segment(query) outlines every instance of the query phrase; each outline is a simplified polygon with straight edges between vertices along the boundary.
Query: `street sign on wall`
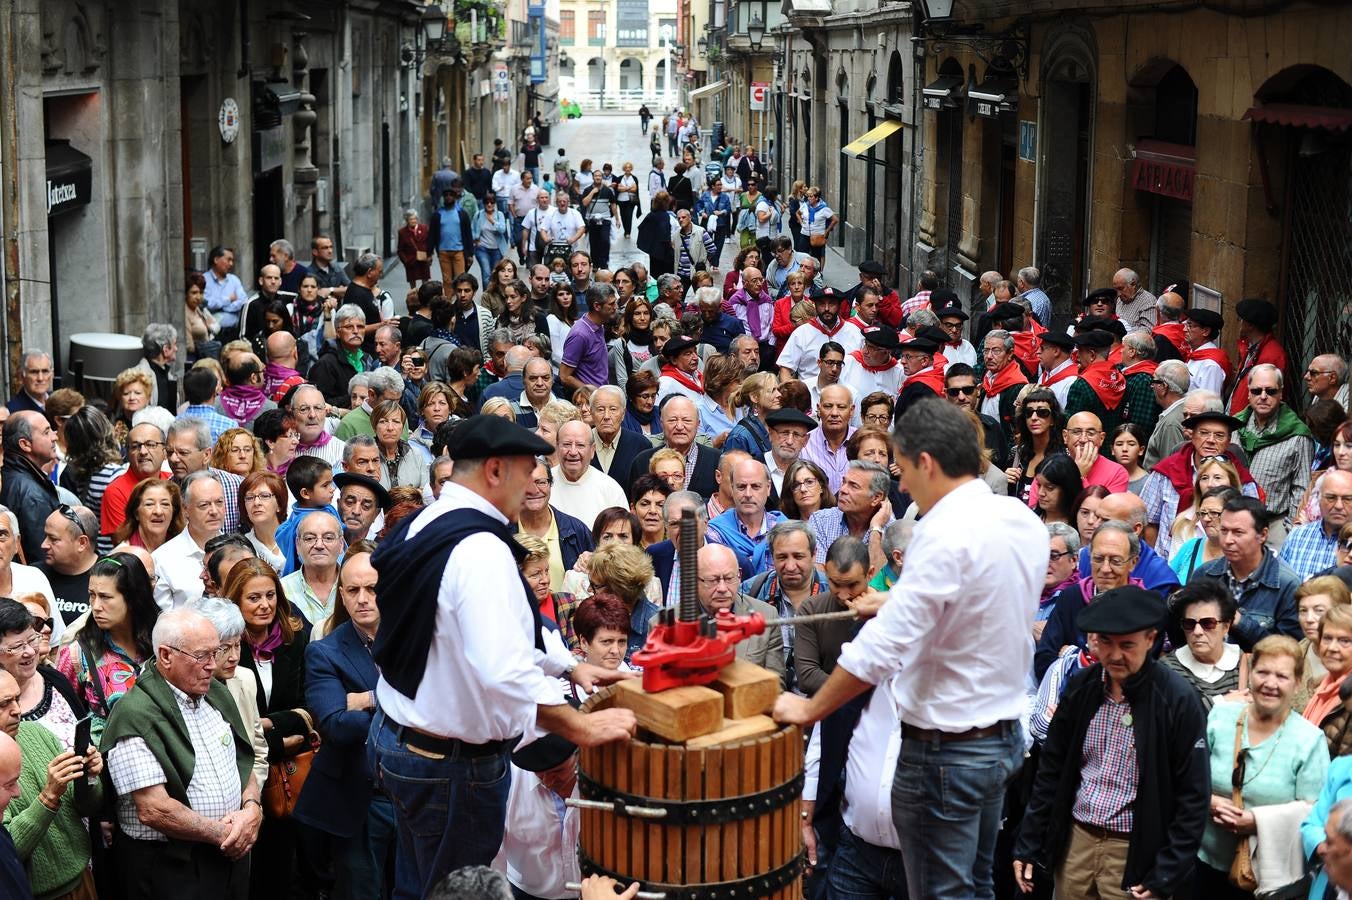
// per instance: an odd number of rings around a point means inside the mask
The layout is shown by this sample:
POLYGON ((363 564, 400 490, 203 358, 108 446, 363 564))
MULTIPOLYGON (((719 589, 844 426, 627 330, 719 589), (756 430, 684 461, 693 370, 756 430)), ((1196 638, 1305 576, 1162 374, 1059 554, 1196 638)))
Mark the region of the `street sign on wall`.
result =
POLYGON ((750 86, 750 111, 766 111, 766 96, 768 92, 769 82, 752 82, 750 86))

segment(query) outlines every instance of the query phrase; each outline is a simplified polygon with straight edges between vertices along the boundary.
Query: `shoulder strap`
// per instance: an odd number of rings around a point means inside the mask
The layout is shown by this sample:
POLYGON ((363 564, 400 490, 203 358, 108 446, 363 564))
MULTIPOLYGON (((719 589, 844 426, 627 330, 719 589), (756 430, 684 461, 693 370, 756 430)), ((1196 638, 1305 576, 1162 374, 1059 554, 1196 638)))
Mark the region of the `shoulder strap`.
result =
MULTIPOLYGON (((1235 730, 1233 766, 1234 770, 1238 772, 1242 738, 1244 726, 1247 714, 1247 707, 1238 717, 1235 730)), ((1242 791, 1242 783, 1236 777, 1232 784, 1232 801, 1238 808, 1243 808, 1242 791)))

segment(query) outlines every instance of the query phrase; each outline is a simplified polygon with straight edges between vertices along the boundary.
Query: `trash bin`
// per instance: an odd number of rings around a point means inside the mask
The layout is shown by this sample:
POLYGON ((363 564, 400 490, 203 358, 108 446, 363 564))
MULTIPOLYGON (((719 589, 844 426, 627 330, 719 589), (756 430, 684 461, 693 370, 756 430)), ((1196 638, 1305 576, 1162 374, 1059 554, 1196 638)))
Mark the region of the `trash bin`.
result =
POLYGON ((64 385, 71 386, 86 396, 110 400, 113 384, 120 372, 137 364, 142 356, 141 339, 137 336, 111 333, 92 333, 84 332, 70 335, 67 359, 69 371, 64 385))
POLYGON ((543 147, 550 145, 550 133, 551 125, 541 124, 535 128, 537 142, 543 147))

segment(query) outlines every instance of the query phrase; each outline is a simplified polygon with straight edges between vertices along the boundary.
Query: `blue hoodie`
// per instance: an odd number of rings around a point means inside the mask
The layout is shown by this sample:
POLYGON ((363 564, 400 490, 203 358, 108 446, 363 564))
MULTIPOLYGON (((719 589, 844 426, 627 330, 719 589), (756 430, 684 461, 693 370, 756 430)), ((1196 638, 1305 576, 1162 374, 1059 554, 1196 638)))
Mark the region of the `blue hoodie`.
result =
POLYGON ((338 520, 341 533, 342 521, 335 506, 329 505, 315 508, 292 506, 288 518, 278 526, 275 536, 278 545, 286 561, 284 569, 279 575, 284 576, 293 572, 300 568, 300 562, 295 549, 296 531, 302 518, 313 512, 328 512, 338 520))

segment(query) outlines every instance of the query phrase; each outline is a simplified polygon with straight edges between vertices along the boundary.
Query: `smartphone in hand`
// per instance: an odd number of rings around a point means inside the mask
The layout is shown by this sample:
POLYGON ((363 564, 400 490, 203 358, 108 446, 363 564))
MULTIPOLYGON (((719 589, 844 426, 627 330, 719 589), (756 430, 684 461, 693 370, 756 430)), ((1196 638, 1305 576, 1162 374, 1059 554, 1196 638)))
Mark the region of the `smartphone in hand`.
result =
POLYGON ((82 758, 86 756, 90 748, 91 736, 92 714, 89 714, 76 722, 76 726, 73 747, 73 753, 82 758))

